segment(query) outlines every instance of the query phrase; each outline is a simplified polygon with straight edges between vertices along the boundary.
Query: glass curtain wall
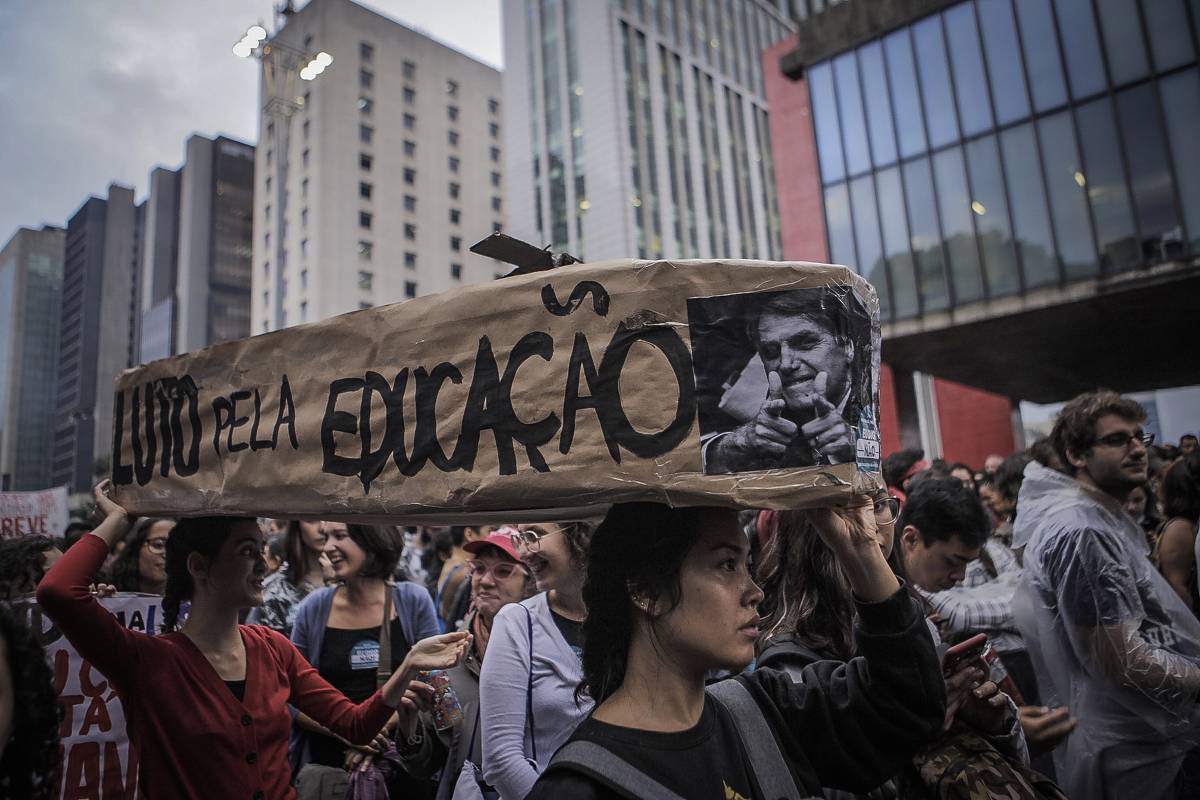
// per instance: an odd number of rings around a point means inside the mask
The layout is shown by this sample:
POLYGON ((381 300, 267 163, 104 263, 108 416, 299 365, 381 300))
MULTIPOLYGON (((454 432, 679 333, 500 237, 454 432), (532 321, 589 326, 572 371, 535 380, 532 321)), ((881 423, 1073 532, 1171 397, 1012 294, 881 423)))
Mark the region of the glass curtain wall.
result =
POLYGON ((966 0, 807 69, 831 259, 857 267, 878 289, 886 318, 899 319, 954 306, 1191 257, 1200 252, 1200 92, 1197 63, 1200 3, 1183 0, 966 0))

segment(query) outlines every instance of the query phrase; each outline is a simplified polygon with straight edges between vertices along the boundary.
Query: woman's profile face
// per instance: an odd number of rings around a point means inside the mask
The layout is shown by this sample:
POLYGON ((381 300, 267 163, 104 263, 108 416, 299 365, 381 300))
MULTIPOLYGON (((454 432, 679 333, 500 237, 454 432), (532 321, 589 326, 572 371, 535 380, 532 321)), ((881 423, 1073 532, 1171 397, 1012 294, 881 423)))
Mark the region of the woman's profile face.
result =
MULTIPOLYGON (((738 525, 735 510, 712 508, 704 515, 695 541, 684 560, 679 577, 680 601, 672 610, 659 609, 654 630, 664 652, 686 671, 704 671, 712 669, 739 671, 754 659, 759 620, 757 608, 764 595, 751 577, 749 566, 749 543, 738 525)), ((660 598, 659 604, 669 603, 669 598, 660 598)))
POLYGON ((141 580, 148 584, 160 584, 166 582, 166 546, 170 532, 174 526, 173 522, 163 520, 154 523, 148 528, 146 539, 142 544, 138 556, 138 572, 141 580))
POLYGON ((366 561, 366 554, 360 545, 351 538, 345 523, 323 523, 323 529, 327 538, 323 549, 332 564, 335 579, 344 580, 356 578, 366 561))
POLYGON ((325 523, 306 521, 299 521, 300 538, 305 547, 316 554, 320 554, 324 549, 327 537, 324 527, 328 525, 341 524, 339 523, 325 523))
POLYGON ((263 535, 255 522, 248 520, 236 523, 214 558, 208 574, 208 585, 211 591, 225 602, 236 604, 240 609, 260 605, 262 601, 262 584, 268 570, 263 555, 263 535))
POLYGON ((563 527, 554 523, 521 524, 518 529, 523 533, 532 532, 538 535, 537 543, 530 545, 523 542, 517 550, 535 581, 539 592, 549 591, 565 585, 570 579, 575 570, 571 562, 571 548, 563 527))

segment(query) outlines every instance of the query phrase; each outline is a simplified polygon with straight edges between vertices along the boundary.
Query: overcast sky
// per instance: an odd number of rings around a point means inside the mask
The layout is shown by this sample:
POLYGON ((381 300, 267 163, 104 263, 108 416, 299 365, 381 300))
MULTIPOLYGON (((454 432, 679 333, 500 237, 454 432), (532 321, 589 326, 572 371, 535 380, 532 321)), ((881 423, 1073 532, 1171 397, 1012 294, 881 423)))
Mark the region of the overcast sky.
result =
MULTIPOLYGON (((103 195, 110 181, 133 186, 139 200, 145 196, 148 174, 154 165, 179 166, 187 135, 224 133, 254 144, 257 137, 257 61, 235 57, 230 50, 248 26, 261 19, 271 28, 272 0, 0 0, 0 53, 4 53, 0 89, 0 247, 19 226, 63 225, 89 194, 103 195)), ((375 0, 361 3, 496 67, 502 66, 499 0, 375 0)))

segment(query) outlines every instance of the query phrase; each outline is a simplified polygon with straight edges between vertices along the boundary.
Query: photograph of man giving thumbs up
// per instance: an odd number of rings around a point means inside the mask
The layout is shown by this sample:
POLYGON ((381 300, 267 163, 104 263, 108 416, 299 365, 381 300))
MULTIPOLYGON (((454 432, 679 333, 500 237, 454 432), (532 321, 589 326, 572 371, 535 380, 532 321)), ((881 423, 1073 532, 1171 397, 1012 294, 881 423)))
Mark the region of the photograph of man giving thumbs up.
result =
MULTIPOLYGON (((716 408, 701 406, 702 460, 706 475, 851 462, 855 459, 855 426, 863 404, 871 404, 869 324, 857 298, 844 290, 801 289, 739 296, 740 307, 735 310, 732 298, 704 298, 710 305, 707 332, 712 339, 718 319, 728 328, 735 314, 741 319, 743 335, 739 337, 744 365, 722 382, 716 408), (712 314, 717 301, 726 301, 724 313, 712 314)), ((728 351, 732 337, 720 337, 728 351)))

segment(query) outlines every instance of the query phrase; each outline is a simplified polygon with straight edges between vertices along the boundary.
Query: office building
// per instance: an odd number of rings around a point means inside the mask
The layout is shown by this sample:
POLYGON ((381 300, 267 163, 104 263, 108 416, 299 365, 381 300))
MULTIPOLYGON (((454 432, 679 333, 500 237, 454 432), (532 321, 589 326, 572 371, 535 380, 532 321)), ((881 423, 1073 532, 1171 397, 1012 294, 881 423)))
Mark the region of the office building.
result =
POLYGON ((502 9, 506 61, 504 77, 505 143, 510 191, 510 230, 516 236, 591 260, 626 257, 657 258, 723 257, 778 258, 782 249, 760 52, 794 30, 787 3, 762 0, 683 0, 587 2, 580 0, 503 0, 502 9))
POLYGON ((821 258, 856 266, 879 291, 884 323, 885 451, 902 443, 980 462, 983 439, 1016 445, 1010 413, 1020 399, 1049 404, 1102 385, 1130 393, 1200 383, 1200 360, 1179 357, 1179 348, 1194 339, 1195 298, 1200 295, 1200 77, 1197 67, 1197 6, 1180 0, 992 0, 856 1, 836 4, 798 2, 798 36, 765 54, 777 169, 787 258, 821 258), (943 442, 940 430, 965 441, 943 442))
POLYGON ((159 167, 151 172, 146 217, 145 244, 143 248, 140 360, 148 361, 250 335, 251 260, 254 175, 254 147, 220 135, 212 139, 194 134, 185 145, 185 162, 177 171, 159 167))
POLYGON ((470 245, 503 225, 505 214, 499 72, 470 57, 349 0, 314 0, 290 16, 268 44, 276 54, 297 53, 301 64, 323 51, 333 61, 314 81, 287 79, 287 71, 265 70, 255 186, 252 327, 258 333, 495 277, 505 267, 468 251, 470 245))
POLYGON ((44 226, 39 230, 20 228, 0 251, 0 491, 39 490, 51 487, 50 468, 51 435, 55 418, 55 386, 62 293, 64 233, 61 228, 44 226))
POLYGON ((107 473, 112 440, 113 380, 123 370, 136 363, 139 321, 139 276, 143 206, 135 205, 133 189, 110 184, 106 198, 89 197, 69 220, 65 238, 62 299, 50 479, 51 485, 67 485, 75 492, 88 492, 96 476, 107 473))

